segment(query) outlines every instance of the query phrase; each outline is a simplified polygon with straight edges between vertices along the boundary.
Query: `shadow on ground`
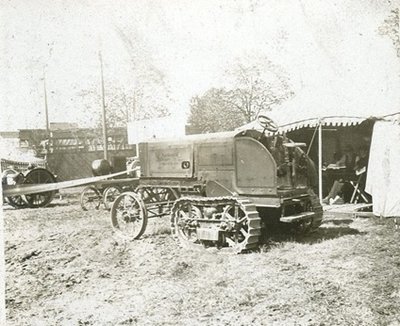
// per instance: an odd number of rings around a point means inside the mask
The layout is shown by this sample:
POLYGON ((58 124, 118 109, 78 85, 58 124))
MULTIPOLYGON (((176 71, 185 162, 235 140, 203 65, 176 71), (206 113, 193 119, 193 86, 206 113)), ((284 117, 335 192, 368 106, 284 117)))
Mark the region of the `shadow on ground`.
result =
POLYGON ((338 238, 343 236, 352 235, 363 235, 367 232, 361 232, 355 228, 347 227, 341 226, 343 227, 330 227, 322 226, 312 233, 297 238, 296 241, 303 243, 310 243, 308 244, 318 243, 325 240, 329 240, 338 238))
POLYGON ((53 202, 51 203, 47 206, 44 208, 49 208, 63 206, 72 206, 70 205, 75 204, 78 202, 53 202))
POLYGON ((333 223, 335 225, 339 225, 343 224, 348 225, 352 223, 353 223, 354 220, 350 218, 327 218, 323 220, 323 224, 333 223))
POLYGON ((306 244, 311 244, 320 243, 324 241, 329 240, 336 239, 344 236, 353 235, 363 235, 367 232, 362 232, 356 229, 349 226, 354 220, 347 218, 339 219, 335 219, 328 219, 324 220, 322 225, 316 230, 310 233, 304 234, 296 234, 285 232, 281 230, 277 229, 270 229, 267 233, 263 235, 263 239, 262 243, 267 247, 270 245, 276 245, 277 242, 281 243, 290 242, 294 242, 306 244))
POLYGON ((53 202, 44 207, 40 207, 36 208, 26 207, 16 208, 5 203, 2 208, 6 211, 9 210, 20 210, 21 212, 26 209, 49 209, 49 208, 70 206, 76 203, 68 202, 53 202))

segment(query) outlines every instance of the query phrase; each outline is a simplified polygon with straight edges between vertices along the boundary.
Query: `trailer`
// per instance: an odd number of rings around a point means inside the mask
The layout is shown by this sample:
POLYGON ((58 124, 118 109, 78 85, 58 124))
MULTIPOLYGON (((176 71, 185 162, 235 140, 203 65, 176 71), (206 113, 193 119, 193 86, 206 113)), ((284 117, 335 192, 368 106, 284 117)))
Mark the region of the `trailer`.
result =
MULTIPOLYGON (((115 200, 122 192, 133 191, 136 189, 138 182, 137 182, 139 174, 139 159, 136 157, 128 157, 126 160, 126 167, 129 171, 122 179, 120 175, 119 178, 103 180, 97 182, 86 186, 82 191, 80 195, 80 204, 82 209, 86 211, 96 209, 96 210, 103 206, 105 210, 110 210, 112 204, 115 200)), ((93 176, 103 176, 111 174, 113 172, 113 168, 107 160, 99 159, 92 162, 92 172, 93 176)))

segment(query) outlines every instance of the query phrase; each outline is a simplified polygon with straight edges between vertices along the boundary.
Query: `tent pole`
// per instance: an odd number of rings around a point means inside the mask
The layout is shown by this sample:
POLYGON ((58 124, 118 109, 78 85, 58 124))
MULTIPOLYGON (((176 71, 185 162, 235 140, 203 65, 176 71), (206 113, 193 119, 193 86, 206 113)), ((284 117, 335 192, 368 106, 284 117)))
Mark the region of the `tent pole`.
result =
POLYGON ((318 127, 316 127, 312 136, 312 138, 310 142, 309 146, 307 150, 307 156, 309 155, 311 148, 315 138, 316 133, 319 127, 319 125, 316 126, 318 127))
POLYGON ((318 194, 321 204, 322 204, 322 159, 322 122, 320 119, 318 129, 318 176, 319 180, 318 185, 318 194))

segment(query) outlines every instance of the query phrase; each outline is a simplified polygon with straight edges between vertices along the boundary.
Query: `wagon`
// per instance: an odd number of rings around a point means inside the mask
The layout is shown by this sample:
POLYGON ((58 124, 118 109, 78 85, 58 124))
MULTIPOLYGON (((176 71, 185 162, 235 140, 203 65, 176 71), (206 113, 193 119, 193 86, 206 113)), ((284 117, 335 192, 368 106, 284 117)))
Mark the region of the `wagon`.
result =
MULTIPOLYGON (((127 158, 128 178, 121 178, 102 180, 87 186, 83 189, 80 195, 80 204, 82 209, 86 211, 94 209, 99 209, 102 205, 106 210, 110 210, 113 203, 118 195, 126 191, 131 191, 135 190, 138 184, 138 178, 134 178, 139 175, 138 160, 135 156, 132 158, 127 158)), ((92 172, 94 176, 106 175, 112 173, 112 168, 110 164, 107 160, 100 159, 92 162, 92 172)))

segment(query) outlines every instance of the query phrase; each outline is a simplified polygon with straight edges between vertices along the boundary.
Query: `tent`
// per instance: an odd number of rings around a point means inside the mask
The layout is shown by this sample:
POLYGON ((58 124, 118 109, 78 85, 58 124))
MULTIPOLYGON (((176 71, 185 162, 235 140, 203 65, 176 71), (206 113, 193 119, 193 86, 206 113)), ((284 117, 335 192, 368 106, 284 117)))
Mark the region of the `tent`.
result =
POLYGON ((366 187, 366 191, 372 195, 373 199, 373 213, 378 216, 389 217, 400 216, 400 196, 399 192, 400 176, 400 126, 397 122, 379 121, 374 124, 373 135, 371 145, 371 153, 369 159, 369 167, 367 175, 366 187))

